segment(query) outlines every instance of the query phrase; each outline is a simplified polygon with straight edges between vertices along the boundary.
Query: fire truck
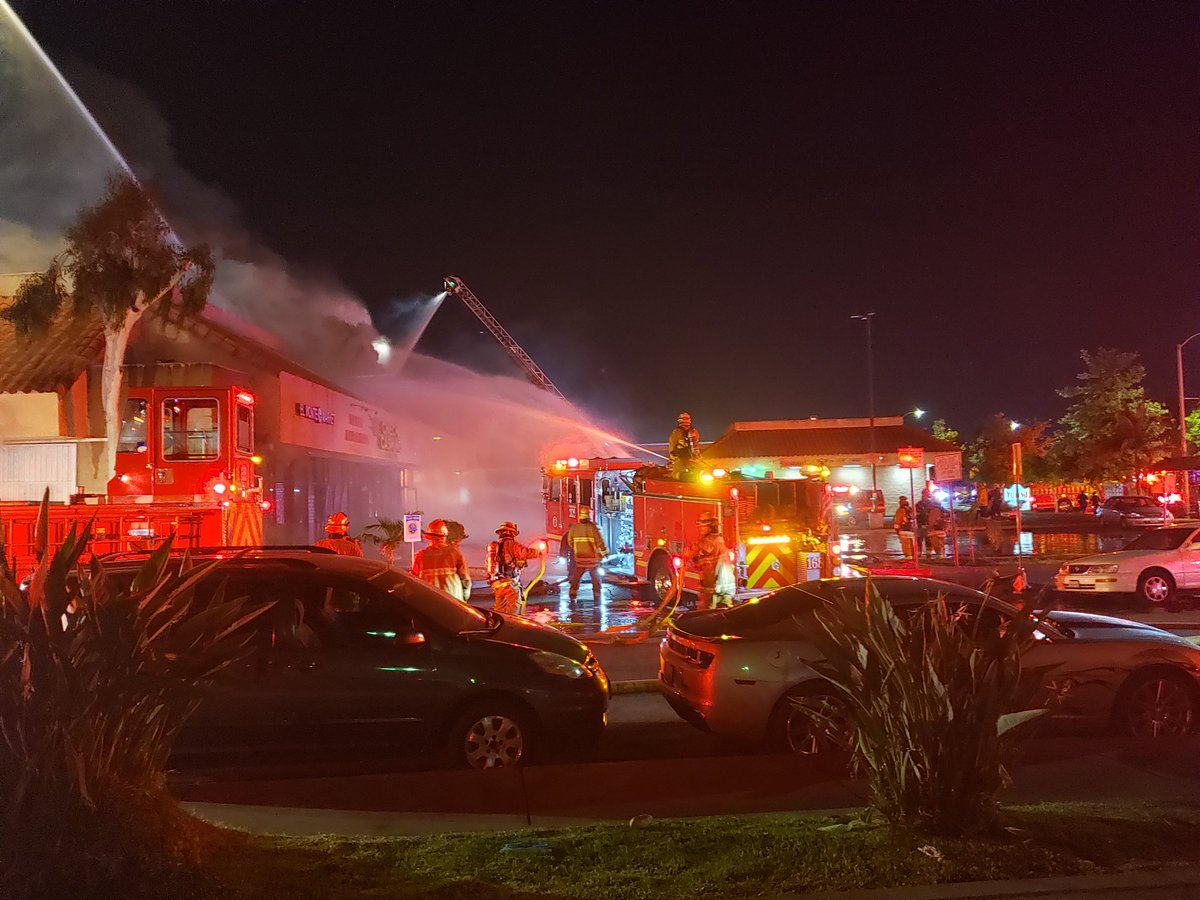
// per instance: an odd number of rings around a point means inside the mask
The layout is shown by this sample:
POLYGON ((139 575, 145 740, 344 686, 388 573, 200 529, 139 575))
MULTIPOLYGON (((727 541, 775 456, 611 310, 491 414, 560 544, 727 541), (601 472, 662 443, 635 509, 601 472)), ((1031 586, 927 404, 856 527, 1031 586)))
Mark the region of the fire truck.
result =
POLYGON ((831 574, 836 545, 819 535, 823 498, 829 494, 816 468, 800 479, 778 480, 713 469, 682 480, 673 478, 668 469, 625 458, 559 458, 542 468, 547 533, 552 554, 557 551, 566 528, 579 520, 579 506, 589 506, 610 550, 625 556, 633 577, 649 585, 661 600, 666 597, 681 569, 684 590, 697 591, 700 576, 683 565, 683 552, 699 537, 698 518, 707 511, 717 515, 739 577, 739 593, 751 595, 831 574))
MULTIPOLYGON (((64 502, 49 505, 49 545, 59 545, 71 527, 92 524, 91 554, 148 549, 163 538, 174 533, 177 546, 254 546, 263 543, 263 514, 271 503, 263 498, 262 481, 255 471, 254 422, 256 396, 239 382, 239 374, 213 365, 162 365, 125 367, 127 389, 115 459, 115 473, 103 495, 75 492, 64 502)), ((6 556, 22 573, 33 567, 39 503, 10 501, 0 503, 0 523, 4 527, 6 556)), ((24 460, 18 453, 11 458, 36 470, 37 459, 72 445, 62 440, 54 443, 29 442, 24 460)))

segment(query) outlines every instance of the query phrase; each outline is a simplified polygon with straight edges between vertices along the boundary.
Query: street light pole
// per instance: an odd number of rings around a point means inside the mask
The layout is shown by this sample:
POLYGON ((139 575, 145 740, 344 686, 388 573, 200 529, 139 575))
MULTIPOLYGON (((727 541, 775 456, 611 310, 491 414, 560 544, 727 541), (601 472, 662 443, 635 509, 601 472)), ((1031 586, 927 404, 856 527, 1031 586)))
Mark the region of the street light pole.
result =
MULTIPOLYGON (((1186 457, 1188 453, 1186 426, 1186 400, 1184 382, 1183 359, 1183 349, 1185 345, 1195 338, 1200 337, 1199 331, 1176 345, 1178 401, 1179 407, 1179 431, 1180 451, 1181 457, 1186 457)), ((1190 472, 1184 470, 1184 487, 1183 496, 1185 507, 1185 515, 1191 516, 1190 477, 1190 472)))
POLYGON ((869 449, 871 457, 872 499, 871 508, 873 512, 878 494, 876 465, 877 467, 877 449, 875 439, 875 413, 872 321, 875 315, 874 311, 850 316, 854 320, 866 321, 868 400, 869 428, 869 449))

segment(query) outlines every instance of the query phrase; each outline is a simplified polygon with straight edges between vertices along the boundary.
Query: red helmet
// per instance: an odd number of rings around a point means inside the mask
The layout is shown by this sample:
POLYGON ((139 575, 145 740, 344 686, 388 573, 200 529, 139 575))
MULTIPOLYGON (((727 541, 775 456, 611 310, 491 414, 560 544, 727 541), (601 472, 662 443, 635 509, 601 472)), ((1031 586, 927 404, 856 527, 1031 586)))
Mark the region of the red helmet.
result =
POLYGON ((336 512, 328 517, 325 529, 328 533, 344 533, 348 532, 350 521, 348 515, 343 512, 336 512))
POLYGON ((432 542, 439 543, 444 541, 448 538, 449 530, 446 520, 438 518, 429 523, 424 532, 423 536, 432 542))

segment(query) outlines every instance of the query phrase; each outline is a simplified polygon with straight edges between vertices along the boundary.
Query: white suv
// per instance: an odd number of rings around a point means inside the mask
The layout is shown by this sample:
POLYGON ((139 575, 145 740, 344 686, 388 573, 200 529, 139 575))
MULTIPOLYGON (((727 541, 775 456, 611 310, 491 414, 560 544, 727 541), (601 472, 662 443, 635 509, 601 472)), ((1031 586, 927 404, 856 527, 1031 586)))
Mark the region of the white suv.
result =
POLYGON ((1180 590, 1200 590, 1200 530, 1194 526, 1172 526, 1153 530, 1141 535, 1121 550, 1103 553, 1075 560, 1062 566, 1055 579, 1056 590, 1071 593, 1136 594, 1153 604, 1172 604, 1180 590))

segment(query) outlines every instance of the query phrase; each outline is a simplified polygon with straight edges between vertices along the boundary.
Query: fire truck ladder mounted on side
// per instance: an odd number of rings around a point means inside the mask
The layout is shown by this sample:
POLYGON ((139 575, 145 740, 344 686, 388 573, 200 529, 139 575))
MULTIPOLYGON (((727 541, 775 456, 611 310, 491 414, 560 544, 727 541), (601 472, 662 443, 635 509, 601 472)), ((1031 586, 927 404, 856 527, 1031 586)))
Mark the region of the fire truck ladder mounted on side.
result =
POLYGON ((561 399, 567 399, 553 383, 548 376, 516 341, 465 284, 457 276, 447 276, 444 280, 444 287, 447 293, 457 296, 482 323, 514 360, 519 364, 533 384, 561 399))

